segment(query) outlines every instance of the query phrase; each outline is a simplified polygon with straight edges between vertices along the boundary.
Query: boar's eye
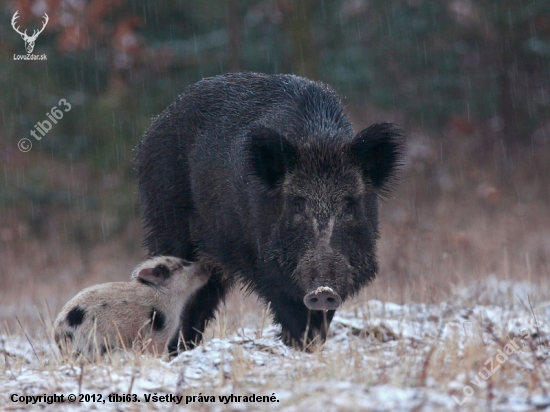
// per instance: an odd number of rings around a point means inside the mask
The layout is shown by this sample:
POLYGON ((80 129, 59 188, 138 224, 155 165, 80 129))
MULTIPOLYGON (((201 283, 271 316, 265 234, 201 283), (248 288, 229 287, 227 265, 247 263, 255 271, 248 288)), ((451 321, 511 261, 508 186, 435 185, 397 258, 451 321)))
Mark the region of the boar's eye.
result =
POLYGON ((343 203, 342 212, 343 215, 349 215, 353 214, 354 209, 355 205, 355 201, 352 199, 345 199, 343 203))
POLYGON ((306 205, 305 199, 301 198, 295 198, 293 204, 295 214, 303 214, 305 213, 306 205))

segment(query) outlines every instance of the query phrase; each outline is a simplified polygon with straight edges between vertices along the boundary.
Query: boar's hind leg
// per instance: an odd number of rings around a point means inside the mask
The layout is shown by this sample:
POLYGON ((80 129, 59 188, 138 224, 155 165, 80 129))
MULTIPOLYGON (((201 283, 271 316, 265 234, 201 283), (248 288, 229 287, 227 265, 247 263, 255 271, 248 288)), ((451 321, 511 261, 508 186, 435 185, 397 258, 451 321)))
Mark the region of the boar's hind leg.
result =
POLYGON ((194 348, 199 345, 202 340, 202 334, 209 322, 215 317, 215 313, 219 305, 224 299, 232 284, 222 278, 222 272, 214 268, 207 284, 203 287, 194 295, 183 309, 180 320, 180 328, 168 343, 168 351, 171 356, 177 354, 179 341, 179 349, 181 351, 194 348), (178 341, 181 335, 184 340, 178 341))
POLYGON ((336 310, 320 311, 314 311, 308 310, 302 302, 279 299, 271 302, 272 311, 276 322, 281 324, 282 328, 281 338, 285 344, 302 349, 311 350, 320 344, 324 343, 326 338, 329 327, 336 310), (307 331, 307 337, 305 343, 304 340, 307 331))

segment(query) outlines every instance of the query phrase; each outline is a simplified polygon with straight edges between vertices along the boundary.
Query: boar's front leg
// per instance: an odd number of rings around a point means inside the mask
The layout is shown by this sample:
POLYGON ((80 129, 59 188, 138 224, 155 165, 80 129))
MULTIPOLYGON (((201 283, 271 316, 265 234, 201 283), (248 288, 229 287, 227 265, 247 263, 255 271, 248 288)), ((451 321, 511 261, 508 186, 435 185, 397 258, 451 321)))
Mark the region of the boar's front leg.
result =
POLYGON ((183 310, 180 320, 180 329, 168 344, 168 350, 170 355, 174 356, 180 351, 191 349, 199 345, 202 340, 202 335, 209 322, 215 317, 215 313, 219 305, 225 298, 232 285, 229 280, 224 279, 220 270, 214 268, 207 284, 199 290, 186 306, 183 310))
POLYGON ((296 301, 289 299, 279 298, 271 301, 271 308, 275 322, 280 323, 282 327, 281 338, 286 345, 310 351, 317 347, 325 342, 329 327, 336 310, 311 310, 307 309, 303 302, 296 301))

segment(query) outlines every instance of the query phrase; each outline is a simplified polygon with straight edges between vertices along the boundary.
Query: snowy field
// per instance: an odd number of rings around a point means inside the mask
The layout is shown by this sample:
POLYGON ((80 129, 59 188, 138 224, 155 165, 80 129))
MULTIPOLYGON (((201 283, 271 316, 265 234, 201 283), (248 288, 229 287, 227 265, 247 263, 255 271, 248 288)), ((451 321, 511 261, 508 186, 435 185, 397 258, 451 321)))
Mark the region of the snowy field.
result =
POLYGON ((419 303, 403 305, 373 300, 362 302, 351 301, 335 315, 325 349, 311 354, 288 349, 277 338, 277 329, 261 318, 255 327, 244 327, 229 333, 218 325, 199 348, 182 354, 170 361, 134 354, 114 355, 102 363, 85 364, 63 361, 49 338, 51 328, 46 321, 43 338, 27 336, 21 331, 0 334, 0 410, 74 410, 78 403, 81 410, 121 411, 160 410, 238 411, 243 410, 322 411, 550 411, 550 308, 548 289, 525 282, 501 281, 491 276, 484 281, 456 290, 447 303, 434 305, 419 303), (65 403, 47 404, 48 400, 25 396, 64 394, 65 403), (118 403, 111 394, 132 394, 118 403), (77 395, 74 404, 67 400, 69 394, 77 395))

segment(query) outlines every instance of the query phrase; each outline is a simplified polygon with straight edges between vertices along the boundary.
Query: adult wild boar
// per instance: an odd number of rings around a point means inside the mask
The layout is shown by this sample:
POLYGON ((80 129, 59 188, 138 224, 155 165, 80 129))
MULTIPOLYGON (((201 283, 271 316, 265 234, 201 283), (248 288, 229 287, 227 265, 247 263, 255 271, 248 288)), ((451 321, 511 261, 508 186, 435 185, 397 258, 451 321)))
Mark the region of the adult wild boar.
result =
MULTIPOLYGON (((213 268, 213 274, 182 314, 180 328, 188 345, 200 341, 201 333, 232 285, 238 280, 270 306, 275 321, 282 326, 282 339, 286 344, 304 347, 313 342, 324 342, 327 330, 335 311, 345 299, 353 295, 374 278, 377 270, 376 245, 378 234, 378 200, 387 191, 400 161, 401 139, 399 129, 390 123, 373 124, 356 135, 336 93, 326 85, 293 75, 269 75, 253 73, 236 73, 205 79, 188 87, 153 123, 138 146, 135 161, 145 236, 144 243, 150 255, 166 254, 200 262, 213 268)), ((178 344, 176 335, 171 346, 178 344)))

